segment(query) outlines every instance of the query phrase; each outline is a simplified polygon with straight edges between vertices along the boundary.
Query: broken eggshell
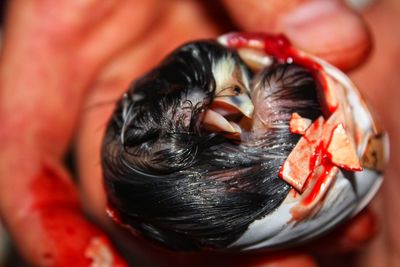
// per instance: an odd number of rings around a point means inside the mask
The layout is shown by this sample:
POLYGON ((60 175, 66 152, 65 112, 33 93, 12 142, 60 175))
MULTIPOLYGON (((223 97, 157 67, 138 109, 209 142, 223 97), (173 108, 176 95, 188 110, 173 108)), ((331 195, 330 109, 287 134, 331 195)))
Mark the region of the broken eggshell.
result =
MULTIPOLYGON (((284 36, 253 33, 231 33, 219 37, 217 41, 226 48, 218 47, 214 44, 186 45, 183 58, 179 49, 168 57, 161 66, 134 84, 121 100, 111 121, 103 144, 102 161, 109 207, 108 211, 112 218, 135 233, 142 234, 171 248, 181 250, 205 249, 224 250, 239 250, 272 249, 299 244, 326 232, 364 208, 375 194, 382 181, 382 172, 388 156, 388 142, 387 137, 356 88, 344 73, 324 61, 294 48, 284 36), (159 107, 154 106, 160 117, 150 117, 146 110, 151 103, 139 105, 147 97, 159 98, 153 86, 162 88, 167 84, 165 92, 181 97, 180 88, 182 80, 187 83, 200 79, 213 80, 206 75, 219 73, 205 90, 216 85, 215 99, 203 119, 213 132, 221 126, 230 145, 218 147, 226 150, 223 155, 229 158, 227 151, 246 153, 245 135, 254 136, 253 132, 242 125, 242 121, 236 120, 238 113, 230 113, 233 107, 248 119, 258 115, 257 105, 249 105, 249 87, 261 88, 259 84, 252 84, 244 73, 249 69, 254 73, 261 73, 278 64, 295 65, 305 69, 311 74, 316 84, 322 115, 312 120, 293 112, 287 125, 280 126, 288 129, 293 134, 301 137, 283 162, 269 180, 276 187, 278 177, 285 182, 285 190, 273 189, 283 196, 268 212, 260 215, 248 214, 248 218, 254 218, 226 241, 224 235, 229 229, 230 222, 226 221, 224 226, 218 217, 218 224, 213 225, 212 214, 204 225, 200 214, 191 214, 190 203, 184 203, 179 219, 165 214, 166 210, 156 208, 172 200, 171 205, 177 204, 181 184, 174 175, 179 172, 179 179, 186 182, 193 181, 200 186, 190 185, 191 190, 198 192, 200 201, 204 200, 205 205, 214 205, 207 194, 218 192, 211 187, 206 190, 198 179, 214 179, 220 181, 231 178, 219 174, 215 168, 222 164, 225 170, 232 168, 232 163, 225 165, 220 162, 214 165, 211 177, 202 178, 209 155, 201 157, 199 166, 192 167, 200 150, 196 148, 184 153, 184 160, 165 164, 158 166, 150 161, 153 151, 159 152, 170 145, 156 140, 161 134, 154 129, 166 123, 164 118, 148 129, 152 131, 147 134, 146 119, 158 120, 163 114, 159 107), (165 180, 176 184, 175 193, 163 192, 159 195, 148 196, 149 191, 166 190, 165 180), (187 54, 197 59, 202 52, 205 56, 208 66, 199 66, 197 62, 183 62, 187 54), (182 72, 199 71, 195 76, 175 74, 169 66, 183 66, 182 72), (227 74, 236 75, 233 84, 218 90, 219 84, 228 81, 227 74), (198 220, 195 224, 182 212, 188 212, 198 220), (241 140, 245 143, 239 152, 234 146, 241 140), (213 57, 221 57, 223 64, 216 64, 213 57), (210 229, 221 231, 215 238, 210 229), (140 128, 135 122, 136 116, 140 116, 140 128), (213 68, 214 73, 203 72, 207 68, 213 68), (206 227, 208 236, 200 236, 206 227), (222 110, 229 113, 225 120, 222 110), (207 47, 217 50, 207 52, 207 47), (178 86, 168 87, 175 82, 178 86), (132 145, 126 146, 127 139, 132 145), (142 155, 142 149, 148 151, 142 155), (146 203, 138 203, 143 199, 146 203), (242 66, 241 60, 247 67, 242 66)), ((190 94, 186 93, 181 107, 171 97, 170 102, 179 106, 170 114, 181 114, 175 129, 186 129, 198 123, 190 117, 206 111, 202 106, 195 112, 186 110, 200 105, 205 93, 196 86, 190 94)), ((206 144, 202 151, 212 150, 212 143, 206 144)), ((199 137, 197 143, 209 142, 199 137)), ((228 211, 236 204, 229 202, 228 211)), ((241 190, 240 186, 225 190, 241 190)), ((163 162, 158 153, 157 162, 163 162)), ((189 138, 198 132, 189 133, 189 138)), ((215 150, 210 155, 219 155, 215 150)), ((237 219, 237 214, 229 215, 237 219)), ((271 196, 274 191, 265 194, 271 196)))
MULTIPOLYGON (((376 120, 356 87, 344 73, 322 59, 293 48, 283 36, 270 36, 262 34, 243 34, 231 33, 219 37, 218 41, 225 46, 236 48, 244 60, 256 70, 271 66, 274 57, 279 57, 286 62, 295 62, 311 69, 321 84, 325 99, 327 121, 331 120, 336 121, 336 129, 328 132, 331 140, 335 133, 343 129, 343 122, 347 121, 347 130, 352 136, 346 142, 353 146, 361 168, 354 171, 346 170, 346 166, 335 167, 331 172, 311 186, 309 194, 301 188, 296 187, 296 183, 291 183, 294 188, 284 201, 275 211, 261 219, 254 221, 237 241, 230 245, 229 248, 244 250, 275 248, 294 245, 314 238, 328 231, 346 219, 355 215, 359 212, 369 203, 380 187, 383 177, 382 173, 384 165, 388 158, 389 148, 388 137, 376 120), (310 206, 310 197, 314 198, 315 204, 310 206), (269 42, 273 47, 268 47, 269 42)), ((302 118, 297 114, 293 114, 290 123, 291 132, 303 135, 312 125, 308 119, 302 118)), ((355 157, 347 149, 341 150, 344 144, 338 144, 333 149, 337 157, 355 157)), ((297 146, 303 141, 308 142, 307 138, 300 140, 297 146)), ((281 174, 282 179, 282 171, 288 160, 282 165, 281 174)), ((300 165, 299 161, 294 163, 300 165)), ((295 175, 299 173, 294 171, 295 175)))

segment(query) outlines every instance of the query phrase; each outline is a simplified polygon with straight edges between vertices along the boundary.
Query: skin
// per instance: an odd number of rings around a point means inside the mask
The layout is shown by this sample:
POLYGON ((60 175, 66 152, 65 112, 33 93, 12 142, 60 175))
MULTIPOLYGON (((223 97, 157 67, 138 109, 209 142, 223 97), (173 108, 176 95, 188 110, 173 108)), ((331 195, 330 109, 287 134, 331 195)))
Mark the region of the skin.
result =
MULTIPOLYGON (((150 69, 167 53, 183 42, 199 38, 209 38, 233 29, 248 31, 283 32, 300 48, 320 56, 345 70, 353 69, 364 61, 371 48, 370 35, 362 19, 337 1, 331 1, 328 8, 310 0, 222 1, 216 4, 211 1, 146 1, 126 0, 117 2, 100 0, 84 1, 15 0, 9 2, 3 39, 4 44, 0 64, 0 138, 2 142, 0 149, 0 214, 11 233, 22 255, 33 265, 44 265, 40 250, 53 245, 49 240, 56 237, 40 231, 46 228, 28 208, 38 196, 30 187, 44 167, 49 165, 66 189, 65 200, 52 197, 45 198, 45 202, 53 203, 56 210, 62 211, 65 203, 74 206, 73 218, 86 227, 76 228, 82 237, 93 231, 113 231, 113 236, 138 266, 187 266, 187 261, 196 266, 318 266, 312 255, 317 255, 327 267, 332 261, 325 251, 347 252, 363 246, 376 232, 376 220, 368 209, 332 234, 302 248, 273 253, 256 253, 248 255, 204 254, 183 254, 167 252, 140 239, 126 238, 127 234, 116 228, 104 213, 105 205, 99 160, 99 149, 104 128, 113 108, 113 104, 132 80, 150 69), (80 195, 79 199, 61 160, 71 143, 76 153, 80 195), (86 218, 91 218, 100 228, 95 230, 86 218), (79 202, 84 206, 85 214, 78 209, 79 202)), ((400 78, 394 74, 399 57, 399 37, 392 34, 389 25, 393 25, 400 8, 396 0, 386 0, 378 3, 365 11, 365 18, 371 27, 377 48, 365 66, 353 73, 354 80, 375 106, 391 136, 392 154, 383 188, 375 204, 382 230, 377 239, 361 253, 353 254, 342 266, 399 266, 400 236, 396 227, 398 195, 395 190, 400 186, 395 178, 399 172, 400 148, 397 100, 400 96, 395 89, 400 78)), ((67 255, 79 253, 70 247, 59 248, 67 255)), ((63 212, 57 215, 62 220, 63 212)))

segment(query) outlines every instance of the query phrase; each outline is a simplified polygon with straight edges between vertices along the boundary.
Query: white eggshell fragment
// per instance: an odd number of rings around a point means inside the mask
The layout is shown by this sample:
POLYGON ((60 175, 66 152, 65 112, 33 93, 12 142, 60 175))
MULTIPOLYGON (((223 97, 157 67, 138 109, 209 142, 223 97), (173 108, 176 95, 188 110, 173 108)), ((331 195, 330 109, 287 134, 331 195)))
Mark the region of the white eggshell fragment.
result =
MULTIPOLYGON (((376 193, 380 186, 383 178, 382 173, 383 167, 388 158, 388 137, 379 125, 355 86, 345 74, 333 66, 321 59, 300 51, 296 51, 302 56, 322 66, 322 75, 326 76, 328 86, 336 86, 341 88, 331 88, 330 92, 338 99, 341 119, 352 120, 347 127, 355 146, 356 153, 361 162, 362 171, 347 171, 341 168, 333 178, 324 198, 311 213, 299 218, 295 213, 302 198, 301 185, 295 186, 297 190, 290 193, 284 201, 275 211, 260 219, 253 222, 241 237, 229 246, 229 249, 236 250, 272 249, 294 245, 307 241, 328 231, 345 220, 355 215, 367 205, 376 193)), ((262 46, 258 40, 248 42, 247 46, 258 51, 256 55, 263 58, 267 58, 271 55, 261 55, 262 46)), ((229 47, 229 39, 232 34, 220 36, 219 42, 229 47)), ((298 119, 299 129, 311 123, 298 119)), ((246 53, 241 53, 253 61, 257 61, 248 55, 250 50, 245 44, 246 53)), ((342 155, 338 154, 336 158, 341 159, 342 155)), ((344 130, 337 128, 338 133, 344 130)), ((269 67, 271 62, 264 66, 269 67)), ((261 58, 256 62, 262 62, 261 58)))

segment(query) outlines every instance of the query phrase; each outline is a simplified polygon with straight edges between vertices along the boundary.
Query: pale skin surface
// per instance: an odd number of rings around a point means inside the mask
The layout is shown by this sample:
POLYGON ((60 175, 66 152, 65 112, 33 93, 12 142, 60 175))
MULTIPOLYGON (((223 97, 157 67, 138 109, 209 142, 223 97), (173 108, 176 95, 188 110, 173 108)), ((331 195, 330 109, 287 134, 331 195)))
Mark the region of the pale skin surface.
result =
MULTIPOLYGON (((8 9, 0 69, 0 117, 3 125, 0 129, 0 135, 5 144, 0 158, 14 163, 25 162, 14 172, 7 170, 0 173, 0 209, 2 217, 7 219, 11 217, 16 198, 6 187, 23 188, 27 177, 37 168, 35 159, 44 156, 60 162, 74 137, 82 199, 88 214, 104 227, 110 227, 110 221, 104 214, 105 201, 102 192, 99 150, 104 127, 112 111, 114 102, 131 81, 156 64, 167 53, 180 44, 190 39, 214 37, 225 31, 235 29, 229 22, 215 20, 222 16, 210 12, 212 5, 204 5, 199 1, 149 1, 124 0, 120 1, 61 1, 12 1, 8 9)), ((396 225, 400 218, 397 211, 400 200, 396 190, 400 187, 397 177, 400 158, 399 92, 396 85, 400 83, 400 76, 395 74, 400 57, 400 36, 393 33, 400 10, 397 0, 379 1, 365 12, 365 18, 371 27, 376 45, 375 51, 367 64, 353 74, 355 81, 376 108, 391 136, 392 156, 383 190, 375 203, 382 230, 377 238, 359 253, 351 266, 399 266, 400 237, 396 225)), ((368 31, 360 18, 335 1, 322 6, 311 1, 291 0, 245 1, 227 0, 217 8, 230 15, 237 29, 251 31, 280 32, 287 34, 294 44, 305 50, 321 56, 344 69, 352 68, 361 63, 369 51, 370 43, 368 31), (310 20, 295 23, 296 13, 310 20)), ((163 252, 150 247, 141 240, 129 245, 136 262, 167 266, 187 266, 188 260, 193 267, 196 261, 200 265, 234 266, 317 266, 307 251, 297 250, 275 254, 259 254, 249 257, 226 255, 200 255, 190 256, 163 252)), ((331 238, 318 241, 319 250, 348 250, 359 246, 369 239, 374 231, 373 217, 367 211, 331 238)), ((22 251, 30 250, 24 235, 15 235, 22 251)))

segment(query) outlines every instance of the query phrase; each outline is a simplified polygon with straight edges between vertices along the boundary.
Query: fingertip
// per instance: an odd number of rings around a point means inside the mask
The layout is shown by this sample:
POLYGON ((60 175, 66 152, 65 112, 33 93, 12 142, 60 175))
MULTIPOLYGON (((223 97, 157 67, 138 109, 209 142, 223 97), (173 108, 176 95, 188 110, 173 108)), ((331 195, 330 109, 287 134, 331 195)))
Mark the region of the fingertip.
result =
POLYGON ((201 257, 191 259, 192 266, 204 266, 249 267, 317 267, 317 263, 313 257, 302 250, 296 249, 297 250, 263 251, 237 253, 216 253, 197 255, 201 257))
POLYGON ((243 29, 247 31, 263 31, 273 33, 284 33, 296 47, 323 58, 331 63, 344 70, 352 69, 362 63, 367 57, 371 49, 371 39, 367 26, 359 16, 340 1, 336 0, 328 1, 309 0, 303 1, 291 0, 285 1, 275 0, 261 1, 251 0, 246 2, 234 0, 224 2, 236 23, 243 29))
POLYGON ((315 253, 323 255, 325 254, 349 252, 357 250, 365 245, 375 237, 379 229, 376 216, 368 207, 345 224, 341 226, 328 235, 314 241, 307 246, 309 250, 315 253))
POLYGON ((291 40, 295 46, 323 58, 338 67, 344 70, 348 70, 357 66, 365 60, 371 49, 371 38, 367 27, 363 20, 353 11, 343 4, 337 1, 309 1, 298 8, 288 13, 282 17, 279 23, 282 30, 291 40))
POLYGON ((356 249, 364 245, 370 241, 374 237, 375 237, 379 230, 379 226, 375 214, 370 210, 372 209, 367 208, 355 217, 349 221, 349 223, 343 226, 339 231, 341 231, 340 236, 338 240, 338 246, 341 250, 348 251, 356 249))

